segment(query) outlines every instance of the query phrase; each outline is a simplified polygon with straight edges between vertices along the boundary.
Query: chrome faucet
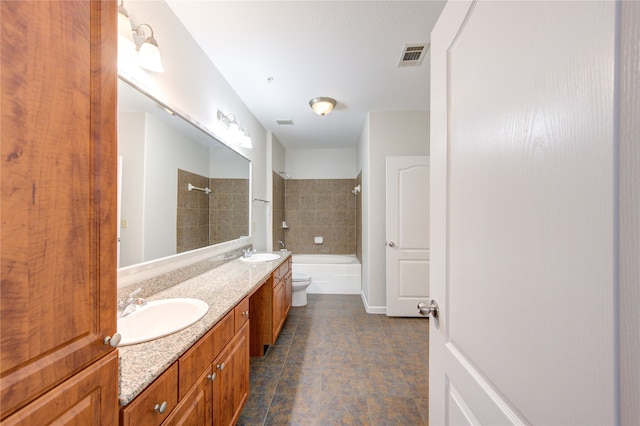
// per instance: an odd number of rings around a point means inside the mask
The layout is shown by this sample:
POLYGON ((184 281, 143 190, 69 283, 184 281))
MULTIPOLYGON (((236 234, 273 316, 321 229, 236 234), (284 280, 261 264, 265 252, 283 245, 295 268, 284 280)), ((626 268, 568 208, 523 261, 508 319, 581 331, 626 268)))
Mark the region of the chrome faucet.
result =
POLYGON ((257 252, 255 249, 247 249, 243 250, 243 257, 247 258, 252 256, 253 254, 257 252))
POLYGON ((142 288, 138 288, 129 294, 126 300, 119 300, 118 303, 117 319, 122 318, 129 315, 137 310, 138 307, 145 306, 147 303, 145 299, 138 297, 134 297, 142 291, 142 288))
POLYGON ((285 250, 286 249, 285 244, 282 240, 278 240, 278 244, 280 245, 281 250, 285 250))

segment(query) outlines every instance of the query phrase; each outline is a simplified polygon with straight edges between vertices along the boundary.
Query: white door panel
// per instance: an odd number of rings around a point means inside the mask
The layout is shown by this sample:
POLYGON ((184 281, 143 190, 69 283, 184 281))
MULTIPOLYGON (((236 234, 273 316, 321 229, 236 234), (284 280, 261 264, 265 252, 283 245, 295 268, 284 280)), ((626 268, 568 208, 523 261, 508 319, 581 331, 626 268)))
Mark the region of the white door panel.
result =
POLYGON ((463 418, 484 424, 615 424, 615 346, 614 337, 615 213, 614 66, 615 60, 616 4, 612 2, 488 2, 449 2, 432 34, 431 207, 431 295, 441 307, 440 320, 430 322, 430 424, 442 424, 463 418), (598 306, 595 314, 588 308, 598 306))
POLYGON ((428 299, 429 291, 429 170, 428 157, 422 156, 410 157, 387 157, 386 200, 386 236, 387 240, 386 257, 387 311, 387 316, 419 316, 416 305, 428 299))

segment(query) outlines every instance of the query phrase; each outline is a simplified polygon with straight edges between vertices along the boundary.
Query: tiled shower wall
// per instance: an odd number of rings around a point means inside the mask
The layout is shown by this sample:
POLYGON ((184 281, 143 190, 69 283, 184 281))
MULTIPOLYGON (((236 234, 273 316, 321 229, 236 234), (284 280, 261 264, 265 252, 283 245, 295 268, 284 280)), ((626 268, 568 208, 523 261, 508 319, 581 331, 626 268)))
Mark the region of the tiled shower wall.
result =
POLYGON ((218 243, 233 240, 248 234, 249 222, 248 204, 249 192, 249 179, 230 179, 210 178, 183 170, 178 169, 177 222, 176 254, 218 243), (208 187, 213 191, 209 194, 197 190, 189 191, 186 186, 190 183, 197 187, 203 188, 208 187))
POLYGON ((209 210, 210 196, 201 191, 188 191, 186 186, 190 183, 195 186, 202 188, 209 186, 209 178, 193 173, 184 170, 178 169, 177 218, 177 231, 176 252, 179 253, 207 246, 209 243, 209 210))
POLYGON ((282 226, 282 222, 285 221, 285 179, 276 172, 273 172, 273 188, 272 211, 272 215, 273 243, 272 250, 277 252, 281 248, 278 241, 285 241, 285 230, 282 226))
POLYGON ((249 179, 210 178, 209 184, 212 191, 210 195, 211 199, 211 203, 209 211, 209 244, 215 244, 240 238, 242 236, 247 236, 249 231, 249 213, 248 209, 249 199, 249 179))
MULTIPOLYGON (((295 253, 316 254, 356 254, 356 196, 351 192, 355 185, 356 179, 289 179, 284 181, 285 206, 284 211, 288 229, 284 230, 285 241, 287 249, 295 253), (314 239, 317 235, 323 238, 323 244, 315 244, 314 239)), ((275 244, 277 240, 274 236, 275 244)))

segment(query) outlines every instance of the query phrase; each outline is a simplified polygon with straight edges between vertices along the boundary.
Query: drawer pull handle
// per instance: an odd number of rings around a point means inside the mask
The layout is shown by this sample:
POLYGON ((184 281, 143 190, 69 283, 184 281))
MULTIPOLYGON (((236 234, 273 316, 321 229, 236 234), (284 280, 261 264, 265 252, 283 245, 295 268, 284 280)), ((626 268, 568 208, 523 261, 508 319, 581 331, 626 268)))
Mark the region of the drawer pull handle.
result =
POLYGON ((225 365, 223 362, 222 364, 218 364, 217 367, 220 370, 224 370, 225 366, 225 365))
POLYGON ((160 414, 164 414, 166 410, 168 405, 166 401, 165 401, 160 404, 156 404, 154 407, 154 411, 158 411, 160 414))
POLYGON ((212 381, 214 381, 216 379, 217 373, 214 372, 214 373, 207 376, 207 378, 211 380, 212 381))

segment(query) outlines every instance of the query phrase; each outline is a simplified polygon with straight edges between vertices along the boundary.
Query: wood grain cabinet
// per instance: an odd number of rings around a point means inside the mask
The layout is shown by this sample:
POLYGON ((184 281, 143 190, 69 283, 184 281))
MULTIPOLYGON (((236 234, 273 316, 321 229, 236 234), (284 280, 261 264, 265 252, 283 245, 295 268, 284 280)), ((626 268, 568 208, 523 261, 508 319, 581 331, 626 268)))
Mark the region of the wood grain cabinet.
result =
POLYGON ((271 344, 275 343, 292 305, 292 280, 291 261, 289 257, 283 264, 279 266, 273 274, 272 317, 272 329, 271 344))
POLYGON ((1 149, 2 153, 0 214, 2 226, 0 249, 1 264, 0 325, 0 418, 3 423, 47 424, 52 421, 76 424, 117 424, 117 358, 114 348, 103 343, 105 337, 116 332, 116 89, 117 1, 1 1, 2 42, 0 46, 1 106, 1 149))
POLYGON ((239 417, 248 398, 249 388, 249 323, 245 323, 228 346, 216 359, 213 364, 214 375, 213 381, 213 425, 222 426, 234 425, 239 417))
POLYGON ((173 425, 198 426, 222 425, 226 426, 235 424, 248 398, 249 386, 249 297, 240 302, 211 329, 203 336, 168 369, 128 405, 121 409, 121 422, 122 426, 173 425))
POLYGON ((250 355, 256 357, 262 357, 269 345, 274 345, 292 306, 292 278, 291 257, 287 257, 274 271, 250 298, 250 315, 255 319, 250 329, 250 355))

